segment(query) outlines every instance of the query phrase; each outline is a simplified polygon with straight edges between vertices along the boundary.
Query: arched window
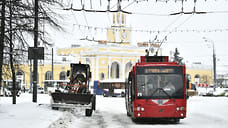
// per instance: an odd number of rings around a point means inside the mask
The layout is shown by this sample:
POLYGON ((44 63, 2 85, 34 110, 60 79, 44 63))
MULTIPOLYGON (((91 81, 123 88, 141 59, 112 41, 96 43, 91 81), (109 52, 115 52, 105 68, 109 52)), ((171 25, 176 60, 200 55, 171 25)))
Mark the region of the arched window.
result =
POLYGON ((21 70, 20 70, 16 72, 16 78, 20 83, 21 87, 24 83, 25 81, 24 77, 25 79, 24 72, 21 70))
POLYGON ((190 74, 186 74, 188 80, 189 79, 191 82, 191 75, 190 74))
POLYGON ((198 84, 200 83, 200 75, 198 74, 196 74, 194 78, 195 78, 195 83, 198 84))
POLYGON ((101 74, 100 72, 100 80, 104 80, 105 76, 106 75, 102 72, 101 74))
POLYGON ((200 76, 201 75, 197 74, 196 73, 195 78, 200 78, 200 76))
POLYGON ((52 80, 52 72, 51 71, 47 71, 45 74, 45 80, 52 80))
POLYGON ((200 81, 202 83, 208 83, 209 77, 208 75, 202 75, 200 81))
POLYGON ((117 78, 120 78, 120 67, 118 63, 117 62, 113 62, 111 65, 111 78, 115 78, 113 79, 117 78))
POLYGON ((66 80, 67 79, 67 75, 65 71, 61 71, 63 72, 60 72, 59 79, 62 80, 66 80))
POLYGON ((18 71, 17 71, 16 75, 24 75, 24 72, 20 70, 18 71))
POLYGON ((127 78, 129 74, 129 70, 130 71, 132 67, 132 63, 130 62, 128 62, 125 66, 125 78, 127 78))

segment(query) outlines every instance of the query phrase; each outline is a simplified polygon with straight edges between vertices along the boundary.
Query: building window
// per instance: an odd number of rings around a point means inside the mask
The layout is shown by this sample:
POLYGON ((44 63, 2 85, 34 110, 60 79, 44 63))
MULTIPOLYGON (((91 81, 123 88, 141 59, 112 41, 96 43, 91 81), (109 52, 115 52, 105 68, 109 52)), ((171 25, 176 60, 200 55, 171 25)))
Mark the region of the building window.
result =
POLYGON ((24 75, 24 72, 20 70, 15 74, 18 75, 24 75))
POLYGON ((194 78, 195 78, 195 83, 198 84, 200 83, 200 75, 198 74, 196 74, 194 78))
POLYGON ((47 71, 45 74, 45 80, 52 80, 52 72, 51 71, 47 71))
POLYGON ((120 78, 120 67, 118 63, 117 62, 113 62, 111 65, 111 78, 115 79, 116 78, 120 78))
POLYGON ((64 62, 66 62, 66 57, 63 57, 62 60, 64 62))
POLYGON ((20 70, 16 73, 16 79, 20 82, 21 86, 23 85, 25 81, 24 76, 24 72, 20 70))
POLYGON ((104 80, 105 79, 105 75, 102 71, 102 73, 100 73, 100 80, 104 80))
POLYGON ((132 67, 132 63, 130 62, 128 62, 125 67, 125 78, 127 78, 129 74, 129 70, 130 71, 132 67))
POLYGON ((59 77, 60 80, 66 80, 67 78, 66 72, 65 71, 61 71, 63 72, 60 72, 60 76, 59 77))
POLYGON ((91 60, 88 58, 86 58, 86 64, 91 64, 91 60))

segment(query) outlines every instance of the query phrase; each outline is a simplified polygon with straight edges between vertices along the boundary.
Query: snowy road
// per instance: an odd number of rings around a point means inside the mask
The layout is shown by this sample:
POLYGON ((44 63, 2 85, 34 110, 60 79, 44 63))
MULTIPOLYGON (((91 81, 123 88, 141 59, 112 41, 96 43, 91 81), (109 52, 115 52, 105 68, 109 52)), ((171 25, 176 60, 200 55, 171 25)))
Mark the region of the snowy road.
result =
POLYGON ((200 127, 201 128, 228 128, 228 109, 227 111, 228 105, 228 97, 191 97, 188 101, 188 110, 186 119, 181 120, 179 124, 172 124, 165 122, 141 123, 135 123, 126 115, 124 98, 116 98, 108 97, 110 98, 105 98, 101 96, 97 96, 97 109, 91 118, 84 116, 84 112, 80 111, 77 111, 72 114, 71 119, 70 125, 67 125, 71 128, 114 128, 147 128, 154 127, 161 128, 165 127, 170 128, 190 128, 194 127, 196 128, 200 127))
POLYGON ((85 112, 81 109, 76 109, 72 112, 73 111, 60 111, 52 110, 49 104, 50 98, 48 95, 38 95, 38 104, 31 103, 32 98, 31 94, 25 94, 18 98, 17 99, 17 105, 11 105, 12 99, 11 97, 0 97, 0 127, 11 128, 30 128, 31 126, 34 128, 140 128, 150 128, 154 127, 161 128, 165 127, 170 128, 218 128, 228 128, 228 97, 199 97, 201 96, 192 97, 188 100, 187 111, 187 118, 182 120, 181 120, 179 124, 171 124, 155 122, 151 123, 136 124, 126 115, 125 104, 124 98, 114 97, 109 97, 97 96, 97 110, 93 113, 92 117, 85 117, 85 112), (47 105, 38 105, 39 103, 43 103, 47 105))

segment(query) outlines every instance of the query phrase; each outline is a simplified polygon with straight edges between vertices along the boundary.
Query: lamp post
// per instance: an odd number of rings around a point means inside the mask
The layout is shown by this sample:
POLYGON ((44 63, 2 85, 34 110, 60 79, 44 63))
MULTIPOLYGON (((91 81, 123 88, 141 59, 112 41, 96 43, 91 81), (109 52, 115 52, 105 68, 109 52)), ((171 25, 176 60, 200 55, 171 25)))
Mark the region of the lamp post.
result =
POLYGON ((214 41, 205 37, 203 37, 204 41, 206 42, 210 42, 212 44, 213 52, 213 79, 214 77, 213 82, 213 83, 215 87, 217 86, 216 77, 216 57, 214 45, 214 41))
MULTIPOLYGON (((37 82, 38 84, 37 80, 37 77, 38 63, 37 55, 33 56, 35 57, 33 63, 34 61, 33 66, 33 102, 35 102, 36 104, 37 100, 37 82)), ((39 14, 38 9, 38 0, 35 0, 34 10, 35 14, 33 15, 35 15, 34 22, 34 48, 36 48, 37 50, 38 44, 38 12, 39 14)))

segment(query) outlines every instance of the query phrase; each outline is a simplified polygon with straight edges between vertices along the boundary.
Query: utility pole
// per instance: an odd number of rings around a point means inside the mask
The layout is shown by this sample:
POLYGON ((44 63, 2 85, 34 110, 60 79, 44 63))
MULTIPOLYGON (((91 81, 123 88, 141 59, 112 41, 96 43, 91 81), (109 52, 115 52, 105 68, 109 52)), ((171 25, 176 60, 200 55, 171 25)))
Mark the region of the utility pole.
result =
POLYGON ((30 58, 29 62, 30 60, 30 88, 29 88, 31 92, 32 88, 33 82, 33 77, 32 64, 32 60, 30 58))
POLYGON ((54 69, 53 56, 53 47, 52 50, 52 81, 54 78, 53 74, 54 76, 54 69))
POLYGON ((216 74, 216 57, 214 45, 214 42, 212 42, 213 48, 213 72, 214 78, 213 83, 214 81, 214 86, 217 87, 216 74))
POLYGON ((212 54, 213 60, 213 81, 214 87, 217 87, 216 74, 216 55, 214 45, 214 41, 205 37, 203 37, 203 38, 205 42, 210 42, 212 44, 213 52, 213 56, 212 54))
MULTIPOLYGON (((33 75, 33 102, 37 102, 37 76, 38 62, 37 55, 34 56, 33 75)), ((35 15, 34 21, 35 19, 34 26, 34 48, 35 50, 39 48, 37 48, 38 46, 38 0, 35 0, 35 5, 34 9, 35 15)))

